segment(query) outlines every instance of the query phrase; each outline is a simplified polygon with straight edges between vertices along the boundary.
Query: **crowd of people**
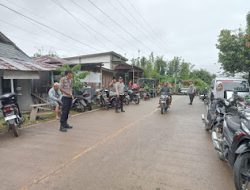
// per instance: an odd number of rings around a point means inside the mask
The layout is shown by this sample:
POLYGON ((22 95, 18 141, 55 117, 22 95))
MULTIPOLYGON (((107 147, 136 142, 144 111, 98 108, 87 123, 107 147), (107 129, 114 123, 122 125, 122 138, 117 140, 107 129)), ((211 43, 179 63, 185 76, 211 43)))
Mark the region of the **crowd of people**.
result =
MULTIPOLYGON (((59 130, 62 132, 67 132, 68 129, 72 129, 74 127, 68 124, 68 120, 69 112, 71 108, 72 102, 74 99, 73 93, 72 82, 73 75, 72 71, 69 70, 64 72, 65 76, 60 79, 60 83, 56 82, 54 83, 52 88, 48 91, 49 101, 51 106, 54 110, 56 114, 56 119, 60 121, 60 126, 59 130)), ((125 86, 123 78, 120 76, 117 80, 114 76, 109 85, 110 95, 116 96, 116 104, 115 111, 116 113, 125 112, 123 105, 123 100, 125 96, 125 91, 124 93, 125 86)), ((164 82, 162 85, 158 86, 160 95, 162 93, 169 95, 169 98, 167 103, 170 107, 172 100, 172 94, 168 82, 164 82)), ((196 93, 196 89, 191 81, 188 90, 188 92, 190 103, 191 106, 196 93)), ((136 84, 131 81, 128 84, 128 89, 138 89, 139 85, 136 84)))

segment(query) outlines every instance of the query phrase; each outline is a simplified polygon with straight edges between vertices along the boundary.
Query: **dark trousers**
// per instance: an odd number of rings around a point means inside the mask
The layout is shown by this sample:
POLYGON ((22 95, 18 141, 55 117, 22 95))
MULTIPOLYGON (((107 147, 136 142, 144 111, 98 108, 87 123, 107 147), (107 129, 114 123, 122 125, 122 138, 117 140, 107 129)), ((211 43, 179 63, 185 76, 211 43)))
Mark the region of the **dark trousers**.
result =
POLYGON ((190 102, 190 104, 192 104, 195 94, 189 94, 190 102))
POLYGON ((123 110, 123 103, 124 95, 120 95, 120 96, 116 98, 116 109, 117 111, 120 107, 121 110, 123 110))
POLYGON ((65 127, 67 124, 67 123, 69 112, 71 108, 72 102, 72 98, 70 97, 64 97, 63 95, 62 99, 62 103, 61 116, 60 121, 61 127, 65 127))

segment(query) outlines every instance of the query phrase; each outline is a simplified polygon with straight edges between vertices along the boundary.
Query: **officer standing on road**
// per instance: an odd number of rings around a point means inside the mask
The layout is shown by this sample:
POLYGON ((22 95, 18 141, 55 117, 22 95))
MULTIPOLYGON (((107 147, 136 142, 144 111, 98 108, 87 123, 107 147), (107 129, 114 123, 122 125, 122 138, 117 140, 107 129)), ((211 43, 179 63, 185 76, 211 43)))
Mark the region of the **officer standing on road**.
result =
POLYGON ((109 89, 110 93, 109 91, 109 96, 115 96, 116 94, 116 87, 115 89, 116 82, 117 82, 115 77, 114 76, 112 80, 109 84, 109 89))
POLYGON ((62 109, 60 121, 60 129, 58 129, 62 132, 67 132, 67 128, 68 129, 74 128, 67 123, 69 113, 72 103, 73 98, 72 89, 72 82, 73 72, 69 70, 68 70, 66 71, 65 72, 65 76, 61 78, 60 83, 60 89, 62 93, 62 109))
POLYGON ((125 86, 123 80, 123 78, 121 77, 119 77, 119 81, 115 84, 116 93, 117 97, 116 108, 115 112, 118 113, 119 113, 118 109, 119 109, 120 106, 121 112, 125 112, 123 108, 124 91, 125 86))
POLYGON ((189 96, 190 102, 189 104, 192 105, 194 97, 195 97, 196 90, 193 84, 193 82, 190 82, 190 85, 187 92, 189 96))

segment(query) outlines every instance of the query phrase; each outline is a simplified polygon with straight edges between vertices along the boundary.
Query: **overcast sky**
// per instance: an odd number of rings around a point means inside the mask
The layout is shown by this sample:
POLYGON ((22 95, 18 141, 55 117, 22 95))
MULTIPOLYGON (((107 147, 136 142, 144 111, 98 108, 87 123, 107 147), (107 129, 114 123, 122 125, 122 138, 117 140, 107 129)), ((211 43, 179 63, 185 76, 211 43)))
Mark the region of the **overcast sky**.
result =
POLYGON ((0 7, 0 30, 24 51, 31 56, 39 49, 43 49, 44 52, 53 51, 57 52, 60 57, 74 56, 92 53, 98 53, 108 51, 114 51, 130 59, 134 57, 143 56, 148 56, 151 51, 156 55, 162 55, 167 61, 176 56, 182 57, 184 60, 194 64, 196 68, 203 68, 216 73, 221 65, 217 64, 218 56, 218 51, 215 46, 219 33, 221 29, 236 29, 240 27, 245 28, 246 22, 246 15, 250 9, 250 0, 45 0, 41 1, 29 0, 0 0, 0 3, 25 15, 67 36, 64 36, 43 26, 38 25, 19 15, 1 6, 0 7))

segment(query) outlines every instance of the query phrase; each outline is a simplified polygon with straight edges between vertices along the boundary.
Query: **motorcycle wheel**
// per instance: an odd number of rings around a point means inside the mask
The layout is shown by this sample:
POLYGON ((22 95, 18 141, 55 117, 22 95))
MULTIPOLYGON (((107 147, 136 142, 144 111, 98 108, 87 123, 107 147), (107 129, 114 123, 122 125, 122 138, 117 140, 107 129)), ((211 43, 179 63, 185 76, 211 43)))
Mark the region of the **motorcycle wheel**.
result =
POLYGON ((89 109, 90 112, 92 109, 92 105, 90 103, 88 107, 89 109))
POLYGON ((128 98, 124 98, 124 101, 125 105, 129 105, 129 99, 128 98))
POLYGON ((164 108, 165 107, 161 106, 161 114, 164 114, 164 108))
POLYGON ((238 156, 235 162, 234 167, 234 181, 236 189, 237 190, 246 190, 250 188, 250 182, 249 184, 250 175, 249 171, 250 167, 250 152, 248 152, 238 156))
POLYGON ((135 98, 134 100, 135 104, 139 104, 140 103, 140 99, 139 98, 135 98))
POLYGON ((18 137, 19 135, 18 126, 15 122, 15 120, 13 124, 9 124, 9 128, 12 130, 14 137, 18 137))
POLYGON ((82 102, 80 100, 78 103, 79 108, 78 106, 78 110, 81 112, 85 112, 86 110, 86 109, 82 102))

